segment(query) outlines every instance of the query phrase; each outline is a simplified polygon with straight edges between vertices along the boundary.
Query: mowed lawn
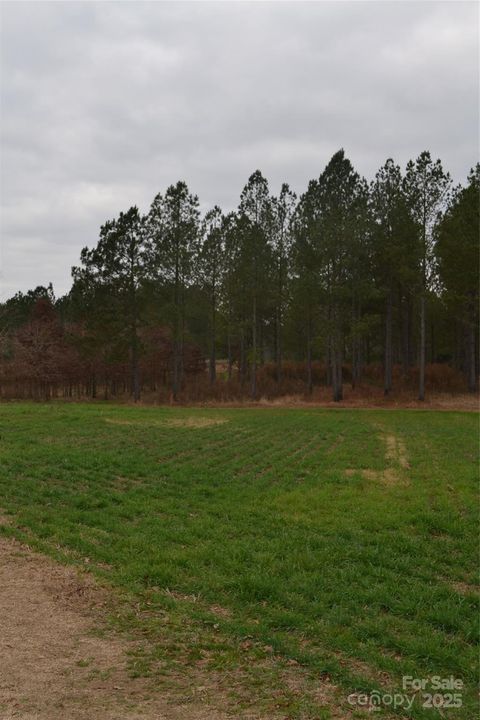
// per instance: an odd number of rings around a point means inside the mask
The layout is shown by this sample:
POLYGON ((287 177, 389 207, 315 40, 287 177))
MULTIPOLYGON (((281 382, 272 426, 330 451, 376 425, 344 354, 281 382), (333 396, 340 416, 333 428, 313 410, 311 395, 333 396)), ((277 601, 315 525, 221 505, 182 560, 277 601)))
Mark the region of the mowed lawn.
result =
MULTIPOLYGON (((0 405, 0 510, 8 517, 1 530, 60 558, 85 564, 150 612, 122 616, 122 625, 145 625, 146 647, 132 663, 134 672, 168 672, 169 661, 193 663, 203 656, 215 671, 233 667, 243 647, 259 661, 268 656, 314 678, 330 680, 344 699, 352 690, 399 689, 403 674, 421 678, 452 675, 465 683, 462 709, 424 710, 418 703, 407 714, 412 717, 475 718, 478 640, 477 538, 478 528, 478 417, 475 413, 393 410, 147 408, 96 404, 7 404, 0 405), (186 627, 196 644, 179 654, 178 647, 186 627), (176 619, 176 629, 159 621, 165 614, 176 619)), ((291 697, 285 701, 286 717, 330 717, 328 705, 291 697)))

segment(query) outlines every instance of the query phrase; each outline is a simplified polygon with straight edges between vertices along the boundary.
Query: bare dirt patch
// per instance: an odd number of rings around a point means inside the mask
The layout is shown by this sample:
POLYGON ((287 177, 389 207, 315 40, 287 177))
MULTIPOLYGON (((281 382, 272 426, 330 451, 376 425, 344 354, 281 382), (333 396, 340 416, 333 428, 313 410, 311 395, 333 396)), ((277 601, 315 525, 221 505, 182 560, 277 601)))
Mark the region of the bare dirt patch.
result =
POLYGON ((111 424, 123 426, 129 426, 137 424, 142 424, 137 422, 128 420, 124 420, 115 418, 105 418, 104 421, 109 424, 111 424))
POLYGON ((230 618, 231 616, 231 611, 227 608, 225 608, 219 605, 211 605, 209 608, 210 612, 211 612, 216 615, 223 618, 230 618))
POLYGON ((210 426, 219 425, 226 423, 228 419, 219 417, 215 418, 211 417, 199 417, 192 416, 184 418, 174 418, 164 421, 166 425, 175 427, 202 428, 210 426))
POLYGON ((0 511, 0 526, 7 526, 11 525, 11 518, 7 515, 0 511))
POLYGON ((386 468, 385 470, 380 471, 372 469, 362 469, 358 470, 354 469, 347 469, 345 472, 346 476, 350 477, 357 473, 361 474, 363 478, 370 481, 379 482, 388 485, 399 485, 397 484, 407 485, 408 481, 398 473, 398 471, 394 468, 386 468))
POLYGON ((126 477, 118 475, 112 480, 111 486, 116 490, 121 491, 127 491, 133 488, 142 486, 143 484, 142 480, 130 477, 126 477))
POLYGON ((480 586, 460 581, 455 581, 453 582, 449 582, 450 587, 458 593, 462 595, 475 595, 480 596, 480 586))
POLYGON ((95 717, 104 720, 222 720, 227 717, 202 704, 202 699, 189 697, 188 704, 176 704, 174 700, 148 684, 147 680, 130 678, 126 671, 126 653, 135 647, 135 643, 116 637, 99 637, 92 634, 103 614, 108 594, 87 574, 54 563, 12 540, 0 538, 0 651, 2 659, 0 666, 0 717, 4 720, 90 720, 95 717))
POLYGON ((339 660, 340 664, 341 665, 356 673, 365 677, 379 684, 385 688, 393 687, 393 681, 389 674, 371 667, 368 663, 365 662, 347 655, 339 651, 334 653, 339 660))
POLYGON ((105 418, 104 421, 109 424, 124 426, 134 426, 149 427, 147 426, 170 427, 203 428, 209 426, 220 425, 228 422, 228 419, 221 417, 190 416, 179 418, 168 418, 157 420, 153 419, 137 420, 127 420, 116 418, 105 418))

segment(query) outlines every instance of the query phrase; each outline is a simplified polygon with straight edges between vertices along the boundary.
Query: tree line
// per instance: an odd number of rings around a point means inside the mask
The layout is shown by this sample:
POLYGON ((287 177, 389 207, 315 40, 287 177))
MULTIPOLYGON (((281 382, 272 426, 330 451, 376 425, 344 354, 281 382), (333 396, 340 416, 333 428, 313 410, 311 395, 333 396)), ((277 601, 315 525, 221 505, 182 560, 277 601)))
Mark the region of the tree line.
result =
POLYGON ((268 375, 278 395, 286 391, 288 379, 296 373, 308 395, 319 381, 331 387, 333 400, 342 401, 345 377, 355 388, 373 362, 382 368, 383 391, 387 396, 394 388, 394 377, 416 377, 418 400, 424 400, 427 363, 443 363, 463 373, 467 390, 476 392, 479 369, 478 341, 480 164, 471 171, 464 186, 455 187, 441 163, 425 150, 403 170, 389 158, 369 183, 359 175, 341 149, 299 198, 285 182, 275 197, 266 179, 258 169, 243 188, 237 211, 225 213, 217 206, 201 215, 198 197, 181 180, 155 196, 146 215, 134 206, 102 225, 96 246, 82 249, 79 265, 73 268, 70 293, 56 300, 51 286, 17 294, 0 306, 0 384, 13 395, 57 392, 60 386, 68 396, 74 388, 95 397, 101 384, 104 394, 130 393, 137 402, 143 391, 169 387, 173 401, 179 399, 191 378, 207 380, 213 395, 219 384, 235 386, 240 394, 259 397, 259 378, 268 375))

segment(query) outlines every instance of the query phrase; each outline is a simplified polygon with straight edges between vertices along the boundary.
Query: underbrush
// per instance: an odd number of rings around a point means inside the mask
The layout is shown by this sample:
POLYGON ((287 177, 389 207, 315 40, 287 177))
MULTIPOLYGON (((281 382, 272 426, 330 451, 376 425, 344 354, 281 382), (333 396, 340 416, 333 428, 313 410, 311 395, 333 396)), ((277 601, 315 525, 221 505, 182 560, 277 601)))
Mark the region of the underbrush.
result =
MULTIPOLYGON (((318 362, 312 363, 312 390, 308 391, 305 363, 285 362, 282 367, 281 381, 277 381, 277 367, 272 363, 265 363, 258 368, 255 400, 263 402, 281 400, 285 404, 302 402, 325 403, 332 399, 332 388, 328 383, 327 366, 318 362)), ((91 385, 72 384, 67 387, 59 384, 11 383, 5 381, 0 384, 0 398, 4 400, 18 399, 43 401, 55 399, 74 400, 95 400, 129 402, 132 396, 128 383, 116 383, 114 388, 98 379, 93 393, 91 385)), ((225 364, 221 361, 215 383, 210 382, 207 373, 190 374, 185 376, 176 400, 179 404, 202 403, 239 403, 252 401, 252 382, 247 374, 242 381, 236 370, 229 379, 225 364)), ((380 363, 363 366, 356 382, 352 383, 352 369, 350 365, 343 365, 343 387, 344 399, 351 403, 378 405, 383 403, 383 369, 380 363)), ((460 396, 467 393, 464 375, 448 365, 439 363, 426 366, 426 389, 427 399, 439 394, 460 396)), ((393 368, 393 386, 388 399, 399 404, 408 404, 417 397, 419 372, 418 368, 412 367, 406 373, 400 365, 393 368)), ((166 374, 163 384, 143 384, 141 388, 141 402, 161 405, 174 403, 170 383, 166 374)))

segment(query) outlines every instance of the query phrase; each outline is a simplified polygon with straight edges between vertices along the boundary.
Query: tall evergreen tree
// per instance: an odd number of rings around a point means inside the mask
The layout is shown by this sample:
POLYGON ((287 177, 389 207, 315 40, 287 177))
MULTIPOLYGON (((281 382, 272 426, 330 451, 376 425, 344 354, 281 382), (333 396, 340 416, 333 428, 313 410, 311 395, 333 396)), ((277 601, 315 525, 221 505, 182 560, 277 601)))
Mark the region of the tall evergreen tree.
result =
POLYGON ((269 242, 272 230, 272 214, 268 183, 258 169, 250 177, 241 194, 239 211, 243 224, 243 246, 242 251, 244 258, 248 259, 247 290, 251 308, 251 397, 256 399, 257 391, 258 339, 266 298, 265 294, 268 287, 267 277, 271 255, 271 248, 269 242))
POLYGON ((348 281, 349 256, 355 241, 358 205, 363 192, 363 183, 341 149, 331 159, 318 181, 317 190, 318 213, 319 217, 318 252, 320 271, 327 298, 327 323, 328 329, 333 392, 334 401, 343 400, 343 383, 342 368, 344 356, 345 339, 351 304, 348 281))
POLYGON ((247 332, 249 327, 250 307, 248 295, 248 280, 250 261, 244 250, 246 243, 244 239, 248 223, 247 219, 237 213, 231 213, 225 217, 224 229, 225 249, 225 264, 221 294, 227 334, 228 379, 232 379, 232 368, 236 358, 238 365, 238 374, 242 391, 246 381, 247 369, 247 332))
POLYGON ((103 297, 110 305, 114 304, 117 318, 121 318, 127 334, 130 353, 132 392, 135 401, 140 400, 139 355, 139 339, 140 301, 141 287, 146 271, 146 245, 145 222, 137 207, 132 207, 125 213, 121 213, 117 219, 105 223, 100 230, 100 238, 96 247, 91 250, 84 248, 81 254, 81 267, 72 269, 77 282, 82 280, 96 287, 101 288, 103 297))
POLYGON ((374 275, 377 287, 384 302, 384 394, 388 395, 392 389, 393 351, 393 318, 395 298, 401 297, 402 290, 412 285, 416 262, 415 254, 418 249, 415 243, 416 228, 410 217, 407 203, 404 193, 403 180, 400 168, 392 159, 388 159, 382 168, 377 173, 370 190, 373 225, 374 259, 374 275))
POLYGON ((217 320, 219 300, 223 279, 225 263, 225 244, 224 240, 225 220, 219 207, 215 206, 212 210, 207 212, 202 223, 201 232, 202 240, 198 256, 197 274, 202 288, 206 290, 209 302, 210 355, 209 360, 209 371, 210 383, 214 383, 216 379, 216 353, 217 331, 217 320))
POLYGON ((319 221, 318 212, 317 194, 318 182, 311 180, 307 190, 300 198, 293 220, 294 240, 291 253, 292 281, 292 310, 296 320, 302 330, 303 341, 305 346, 306 372, 306 389, 308 394, 312 393, 313 387, 312 364, 312 356, 320 293, 320 286, 318 244, 319 221))
POLYGON ((419 387, 418 400, 423 401, 425 397, 426 337, 426 330, 427 296, 433 285, 434 235, 433 230, 438 217, 448 198, 451 182, 449 174, 444 172, 440 159, 433 161, 429 152, 424 150, 415 161, 408 161, 404 182, 404 187, 411 214, 417 228, 418 258, 419 256, 418 280, 420 312, 419 317, 420 330, 419 353, 419 387))
POLYGON ((437 229, 437 239, 436 252, 440 278, 445 299, 453 314, 460 322, 465 332, 466 340, 465 362, 469 391, 474 393, 477 389, 478 350, 479 291, 480 273, 480 235, 479 218, 480 196, 480 164, 477 164, 468 177, 468 185, 464 188, 457 188, 451 203, 440 220, 437 229))
POLYGON ((293 218, 296 207, 296 197, 287 184, 283 183, 278 198, 272 198, 272 221, 273 233, 272 238, 274 266, 273 270, 275 317, 275 335, 274 339, 277 383, 281 385, 282 377, 283 345, 283 332, 284 318, 288 300, 289 267, 293 237, 293 218))
POLYGON ((172 385, 172 399, 177 400, 183 377, 183 352, 186 316, 186 292, 192 280, 192 265, 199 229, 199 218, 198 197, 190 193, 185 182, 180 181, 175 185, 171 185, 163 196, 159 193, 155 198, 149 212, 147 223, 151 247, 151 272, 158 281, 167 284, 171 291, 171 321, 173 352, 172 385))

